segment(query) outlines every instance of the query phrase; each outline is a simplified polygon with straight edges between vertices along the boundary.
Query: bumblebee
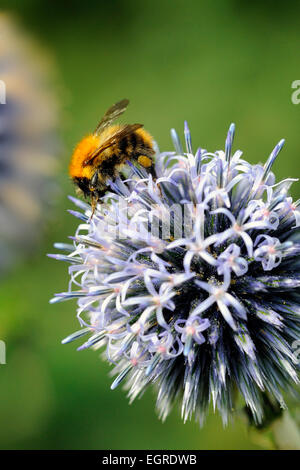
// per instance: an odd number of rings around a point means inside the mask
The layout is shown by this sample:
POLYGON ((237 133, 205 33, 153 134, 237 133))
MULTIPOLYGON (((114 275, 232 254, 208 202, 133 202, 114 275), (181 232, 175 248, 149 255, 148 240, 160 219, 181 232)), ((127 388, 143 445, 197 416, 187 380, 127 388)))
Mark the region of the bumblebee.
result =
POLYGON ((128 99, 123 99, 109 108, 97 126, 94 132, 81 140, 76 147, 71 158, 69 169, 69 173, 73 181, 85 196, 91 197, 92 211, 94 212, 97 202, 108 190, 109 180, 114 180, 124 165, 128 161, 136 162, 153 174, 153 162, 151 157, 154 153, 153 144, 153 140, 150 134, 144 130, 142 124, 128 124, 122 125, 116 124, 112 124, 126 109, 129 103, 128 99))

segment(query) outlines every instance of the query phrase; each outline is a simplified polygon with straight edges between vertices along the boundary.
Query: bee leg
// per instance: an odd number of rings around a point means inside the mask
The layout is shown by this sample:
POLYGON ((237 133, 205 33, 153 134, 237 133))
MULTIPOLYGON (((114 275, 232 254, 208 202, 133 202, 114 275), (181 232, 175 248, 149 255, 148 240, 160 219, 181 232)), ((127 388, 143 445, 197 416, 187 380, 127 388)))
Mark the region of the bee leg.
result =
MULTIPOLYGON (((145 168, 149 174, 151 174, 153 181, 156 181, 157 177, 155 169, 155 165, 152 159, 149 157, 145 155, 140 155, 137 160, 139 164, 145 168)), ((163 197, 163 195, 162 190, 160 185, 158 185, 159 193, 160 191, 160 196, 163 197)))
POLYGON ((148 170, 149 172, 152 176, 152 177, 154 181, 157 177, 154 164, 153 162, 151 166, 148 170))
POLYGON ((97 206, 98 201, 98 197, 94 195, 92 195, 91 200, 91 204, 92 212, 90 220, 92 220, 93 217, 97 206))
POLYGON ((157 178, 156 177, 155 169, 153 160, 149 157, 145 155, 140 155, 137 160, 139 164, 143 167, 152 175, 153 179, 157 178))

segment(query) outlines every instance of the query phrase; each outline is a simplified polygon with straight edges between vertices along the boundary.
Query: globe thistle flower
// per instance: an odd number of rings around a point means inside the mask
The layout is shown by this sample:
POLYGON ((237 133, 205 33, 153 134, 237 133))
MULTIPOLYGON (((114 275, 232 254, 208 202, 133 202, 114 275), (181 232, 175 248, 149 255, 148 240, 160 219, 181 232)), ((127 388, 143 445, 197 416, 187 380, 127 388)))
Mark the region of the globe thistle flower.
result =
POLYGON ((33 247, 37 240, 37 234, 41 233, 40 226, 44 216, 44 209, 49 205, 48 201, 53 199, 54 190, 53 179, 56 169, 56 160, 55 155, 58 149, 58 141, 56 133, 58 111, 55 97, 50 88, 52 68, 47 59, 36 47, 34 42, 20 29, 9 15, 0 13, 0 75, 2 86, 5 96, 0 105, 0 239, 0 272, 6 266, 12 263, 13 259, 18 259, 25 250, 33 247))
POLYGON ((240 151, 231 153, 235 127, 231 124, 225 143, 225 150, 212 153, 200 148, 193 154, 190 132, 185 123, 185 153, 176 131, 171 131, 176 152, 156 153, 156 179, 128 162, 133 173, 110 183, 112 192, 106 195, 91 219, 91 207, 84 202, 71 198, 79 210, 69 212, 81 220, 72 244, 57 244, 68 253, 49 256, 69 263, 70 284, 67 292, 56 294, 51 303, 77 298, 77 316, 82 328, 65 339, 63 344, 82 337, 88 337, 78 350, 103 348, 106 359, 114 365, 112 390, 124 381, 131 402, 153 383, 157 390, 157 407, 160 417, 165 419, 175 401, 180 400, 183 420, 190 419, 193 413, 202 424, 211 403, 220 413, 225 424, 241 396, 256 425, 263 421, 266 399, 285 408, 283 391, 293 393, 299 381, 297 365, 293 355, 292 344, 300 334, 300 274, 299 201, 294 202, 287 192, 295 178, 277 182, 271 168, 283 145, 283 139, 275 147, 264 165, 253 165, 244 160, 240 151))

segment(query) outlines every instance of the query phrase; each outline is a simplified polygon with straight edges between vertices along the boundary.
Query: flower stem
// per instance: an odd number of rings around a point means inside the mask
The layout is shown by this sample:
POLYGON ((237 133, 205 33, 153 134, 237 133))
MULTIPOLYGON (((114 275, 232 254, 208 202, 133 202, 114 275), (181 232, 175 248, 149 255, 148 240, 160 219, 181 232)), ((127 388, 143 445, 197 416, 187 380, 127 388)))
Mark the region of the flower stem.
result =
POLYGON ((271 428, 272 435, 276 448, 280 450, 300 450, 300 431, 296 423, 291 415, 288 411, 285 411, 280 418, 277 419, 272 423, 271 428))

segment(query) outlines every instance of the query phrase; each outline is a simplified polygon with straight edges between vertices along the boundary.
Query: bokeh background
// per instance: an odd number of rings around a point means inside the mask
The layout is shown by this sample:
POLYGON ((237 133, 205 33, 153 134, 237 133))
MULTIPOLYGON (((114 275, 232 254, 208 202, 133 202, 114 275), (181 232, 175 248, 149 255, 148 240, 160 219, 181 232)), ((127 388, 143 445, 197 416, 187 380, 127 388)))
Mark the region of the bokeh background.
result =
MULTIPOLYGON (((67 174, 67 165, 73 147, 82 136, 92 130, 106 107, 126 96, 132 101, 126 117, 128 122, 143 122, 156 139, 162 151, 171 149, 169 129, 173 126, 182 133, 184 119, 189 121, 194 145, 212 150, 223 149, 227 128, 234 121, 237 127, 234 147, 243 149, 245 158, 252 162, 265 161, 273 147, 283 136, 287 142, 273 169, 279 178, 300 176, 300 105, 291 104, 292 82, 300 78, 299 60, 300 40, 299 26, 300 6, 297 2, 222 0, 209 1, 149 0, 75 1, 53 2, 41 0, 1 0, 2 10, 14 14, 38 44, 46 50, 56 65, 57 77, 54 89, 61 108, 59 131, 64 149, 57 155, 60 165, 55 177, 59 190, 53 201, 46 224, 37 225, 34 230, 40 231, 40 241, 26 258, 2 275, 0 282, 0 338, 7 343, 7 365, 0 365, 0 449, 255 449, 246 424, 240 416, 224 430, 219 418, 211 414, 205 426, 201 430, 195 422, 183 424, 176 408, 164 424, 157 420, 154 410, 155 395, 150 391, 140 400, 129 406, 124 392, 120 389, 110 391, 109 367, 92 351, 76 352, 76 344, 61 345, 61 339, 78 328, 75 312, 75 303, 69 302, 51 306, 48 302, 54 293, 66 290, 68 281, 67 266, 46 257, 46 253, 54 252, 53 243, 65 240, 74 233, 76 222, 66 211, 73 206, 66 196, 75 193, 67 174)), ((300 197, 300 184, 295 184, 292 191, 294 197, 300 197)), ((45 106, 40 103, 40 114, 44 116, 45 106)))

